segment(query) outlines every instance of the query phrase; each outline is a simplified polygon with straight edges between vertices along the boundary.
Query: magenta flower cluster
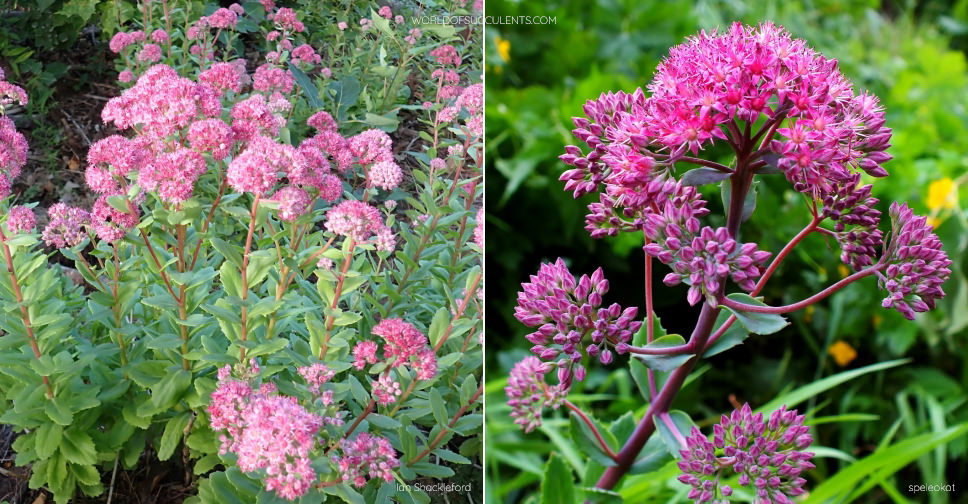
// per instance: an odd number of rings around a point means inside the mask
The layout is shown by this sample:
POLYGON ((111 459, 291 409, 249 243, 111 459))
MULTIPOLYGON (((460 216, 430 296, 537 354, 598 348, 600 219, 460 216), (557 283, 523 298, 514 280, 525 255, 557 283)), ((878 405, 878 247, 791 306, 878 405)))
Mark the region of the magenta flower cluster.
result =
POLYGON ((945 296, 941 286, 950 275, 951 261, 942 249, 942 244, 926 221, 925 217, 915 215, 906 204, 895 203, 890 206, 890 213, 893 223, 892 233, 894 237, 885 256, 888 266, 880 277, 882 286, 888 293, 882 304, 886 308, 893 307, 908 319, 913 320, 916 312, 924 312, 935 307, 936 300, 945 296))
POLYGON ((583 348, 590 357, 597 357, 604 365, 613 361, 613 351, 622 355, 627 351, 632 334, 640 329, 641 321, 635 321, 637 307, 623 309, 618 303, 602 308, 602 297, 608 290, 609 285, 600 267, 591 276, 582 275, 577 281, 560 258, 552 264, 542 264, 537 275, 531 276, 530 283, 522 283, 522 291, 518 293, 518 304, 515 310, 515 317, 524 324, 539 329, 527 335, 528 340, 533 343, 532 352, 543 361, 549 362, 557 360, 558 376, 564 390, 569 389, 573 379, 583 381, 586 372, 581 364, 583 348))
POLYGON ((733 489, 720 480, 732 474, 739 474, 738 483, 742 486, 752 486, 758 502, 767 503, 793 504, 792 498, 804 493, 802 473, 815 467, 810 461, 814 454, 804 451, 813 441, 808 427, 803 425, 804 415, 797 415, 796 410, 788 411, 785 406, 772 413, 768 421, 764 422, 762 413, 753 414, 748 404, 734 411, 730 416, 723 415, 720 423, 715 425, 712 442, 694 426, 686 441, 686 448, 680 451, 681 459, 677 465, 683 473, 678 480, 693 487, 687 496, 698 503, 711 502, 731 497, 733 489))
POLYGON ((526 432, 530 432, 541 425, 542 411, 547 408, 557 409, 563 402, 568 390, 564 384, 550 385, 546 382, 544 376, 555 369, 555 364, 548 362, 544 362, 533 356, 528 356, 514 365, 510 373, 505 391, 508 399, 507 403, 511 409, 511 416, 516 424, 520 425, 526 432))

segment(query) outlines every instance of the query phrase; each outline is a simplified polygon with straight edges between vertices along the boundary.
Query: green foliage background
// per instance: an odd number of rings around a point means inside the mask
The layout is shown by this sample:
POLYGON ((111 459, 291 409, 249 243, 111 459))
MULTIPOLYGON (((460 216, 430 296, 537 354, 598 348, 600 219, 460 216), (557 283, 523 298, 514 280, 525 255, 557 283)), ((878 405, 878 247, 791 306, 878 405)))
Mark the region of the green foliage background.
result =
MULTIPOLYGON (((487 309, 487 454, 488 502, 535 501, 551 450, 563 455, 572 471, 581 464, 568 437, 567 417, 553 411, 541 431, 527 435, 510 423, 503 387, 512 364, 527 354, 526 328, 512 318, 517 290, 542 263, 563 256, 576 276, 602 266, 612 285, 606 301, 643 306, 641 240, 631 236, 592 241, 583 229, 587 200, 575 201, 556 178, 565 167, 557 158, 565 145, 575 144, 570 117, 582 115, 581 105, 605 91, 644 88, 668 48, 701 29, 711 30, 739 20, 749 24, 772 19, 840 65, 857 89, 866 89, 881 97, 893 135, 888 177, 873 187, 885 213, 891 200, 907 201, 917 212, 937 218, 937 231, 955 265, 941 307, 911 323, 879 306, 883 295, 872 281, 860 282, 805 311, 791 314, 791 326, 778 334, 750 338, 746 344, 711 359, 679 396, 673 407, 686 410, 702 428, 732 408, 731 399, 759 406, 793 389, 846 370, 898 358, 911 358, 907 364, 862 375, 813 396, 799 407, 813 418, 832 417, 815 430, 816 443, 846 456, 821 459, 808 476, 810 489, 831 478, 846 493, 862 487, 832 475, 878 448, 925 435, 941 435, 946 428, 968 420, 965 392, 968 370, 963 359, 968 339, 968 285, 966 278, 968 151, 968 0, 916 2, 821 0, 743 2, 726 0, 678 1, 609 0, 590 2, 488 0, 488 16, 550 16, 557 22, 549 25, 492 25, 487 28, 487 271, 489 275, 487 309), (927 206, 930 183, 951 178, 957 193, 946 205, 927 206), (857 358, 843 367, 834 362, 827 348, 841 339, 857 350, 857 358)), ((908 485, 964 481, 967 443, 963 435, 942 441, 926 455, 915 455, 848 500, 863 502, 963 502, 968 493, 910 494, 908 485)), ((842 277, 838 248, 813 235, 786 261, 763 293, 771 304, 785 304, 808 296, 842 277)), ((809 221, 802 201, 781 176, 762 180, 755 215, 744 227, 743 241, 755 241, 775 252, 809 221)), ((593 365, 582 396, 570 398, 606 421, 631 411, 640 419, 646 407, 629 378, 625 358, 607 368, 593 365)), ((655 306, 669 333, 690 330, 697 312, 684 303, 684 290, 659 288, 655 306)), ((628 477, 624 493, 665 501, 686 493, 667 466, 664 473, 628 477)), ((720 213, 718 195, 709 195, 713 214, 720 213)), ((726 151, 711 149, 705 154, 725 157, 726 151)))

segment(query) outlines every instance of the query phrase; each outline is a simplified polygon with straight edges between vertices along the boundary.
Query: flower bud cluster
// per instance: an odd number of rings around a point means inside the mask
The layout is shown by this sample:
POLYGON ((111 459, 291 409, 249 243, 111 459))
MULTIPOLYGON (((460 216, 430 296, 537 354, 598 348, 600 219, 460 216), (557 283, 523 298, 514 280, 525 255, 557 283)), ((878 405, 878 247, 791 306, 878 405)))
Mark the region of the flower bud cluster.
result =
POLYGON ((686 448, 680 451, 681 459, 677 465, 683 473, 678 480, 693 487, 687 496, 699 503, 724 501, 732 495, 733 489, 720 480, 734 474, 739 474, 738 483, 742 486, 752 486, 758 502, 792 504, 792 498, 804 493, 802 473, 815 467, 810 461, 814 454, 804 451, 813 441, 808 427, 803 425, 804 415, 797 415, 796 410, 788 411, 785 406, 772 413, 768 421, 764 422, 762 413, 753 414, 747 403, 729 416, 723 415, 720 423, 715 425, 712 442, 694 426, 686 441, 686 448))
POLYGON ((600 267, 591 276, 583 275, 577 281, 560 258, 552 264, 542 264, 537 275, 531 276, 531 282, 522 284, 522 291, 518 293, 518 305, 515 309, 515 317, 529 327, 539 327, 536 331, 526 336, 534 345, 530 350, 542 360, 548 362, 557 360, 559 379, 565 389, 569 388, 573 378, 582 381, 587 373, 581 365, 582 353, 585 337, 591 337, 584 349, 589 356, 599 358, 604 365, 613 361, 613 350, 621 354, 626 352, 631 335, 640 329, 641 321, 635 321, 637 308, 631 307, 624 309, 616 303, 602 308, 602 297, 608 290, 609 285, 600 267))
POLYGON ((508 398, 507 402, 511 409, 511 416, 516 424, 520 425, 526 432, 530 432, 541 425, 542 409, 549 407, 556 409, 561 405, 568 391, 564 384, 548 385, 543 376, 556 368, 551 362, 544 362, 533 356, 527 356, 512 368, 505 391, 508 398))
POLYGON ((890 206, 890 214, 893 223, 892 232, 893 237, 884 258, 888 265, 884 271, 878 284, 889 293, 881 305, 886 308, 895 308, 908 319, 913 320, 916 312, 924 312, 935 307, 936 300, 943 298, 945 294, 941 287, 951 274, 951 261, 942 248, 942 244, 923 216, 918 216, 905 204, 895 203, 890 206))
POLYGON ((853 174, 844 181, 836 184, 823 198, 823 207, 821 215, 834 221, 834 231, 842 249, 841 260, 856 270, 873 265, 883 242, 883 233, 877 228, 880 221, 881 212, 874 207, 879 200, 871 196, 872 185, 860 185, 860 174, 853 174))

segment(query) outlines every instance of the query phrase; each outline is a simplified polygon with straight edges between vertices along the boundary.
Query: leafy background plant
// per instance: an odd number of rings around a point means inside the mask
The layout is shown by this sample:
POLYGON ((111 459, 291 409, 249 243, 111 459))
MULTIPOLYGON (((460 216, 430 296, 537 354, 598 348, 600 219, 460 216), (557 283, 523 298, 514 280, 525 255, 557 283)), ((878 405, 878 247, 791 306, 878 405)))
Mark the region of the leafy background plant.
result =
MULTIPOLYGON (((177 502, 192 494, 195 502, 275 502, 258 477, 238 470, 231 454, 219 453, 218 435, 209 426, 205 408, 216 385, 214 370, 244 356, 261 360, 262 379, 274 381, 285 395, 306 396, 295 366, 310 365, 321 352, 340 377, 330 390, 348 407, 346 427, 381 432, 392 439, 402 459, 401 480, 431 483, 442 479, 480 491, 479 456, 481 359, 480 250, 472 239, 480 194, 481 137, 465 124, 481 113, 457 108, 454 122, 433 119, 457 97, 432 100, 428 109, 414 93, 435 94, 440 80, 429 76, 435 65, 430 50, 454 43, 463 60, 458 69, 463 87, 475 83, 481 74, 479 31, 432 26, 414 45, 402 42, 421 7, 409 4, 394 6, 405 18, 394 27, 380 17, 372 31, 360 30, 360 18, 377 19, 378 4, 348 2, 325 10, 314 3, 306 24, 331 74, 295 72, 299 92, 290 121, 281 132, 282 142, 296 141, 314 134, 304 123, 317 110, 331 110, 345 137, 373 127, 393 133, 391 149, 407 174, 399 189, 382 192, 362 187, 361 173, 351 172, 343 189, 347 198, 386 200, 382 217, 398 230, 396 253, 375 253, 371 244, 326 243, 319 220, 328 204, 312 209, 314 216, 286 226, 272 217, 279 204, 220 191, 221 168, 201 178, 194 198, 181 205, 162 205, 151 195, 138 228, 112 246, 100 240, 57 251, 39 246, 37 233, 8 237, 13 261, 38 346, 31 349, 9 274, 0 280, 5 304, 1 320, 3 420, 21 433, 12 446, 19 465, 33 461, 30 488, 44 487, 59 502, 83 493, 93 497, 114 489, 116 472, 144 468, 149 492, 158 483, 151 466, 184 480, 168 499, 177 502), (346 359, 355 340, 383 319, 406 314, 440 353, 435 380, 406 380, 398 408, 370 410, 366 376, 348 377, 346 359), (247 306, 252 338, 239 337, 240 323, 239 304, 247 306), (305 272, 321 255, 344 270, 305 272), (185 240, 206 250, 188 262, 182 251, 185 240), (358 75, 356 93, 331 84, 358 75), (339 55, 337 38, 361 54, 339 55), (292 292, 285 293, 286 274, 296 272, 292 292), (335 34, 337 20, 351 26, 335 34), (369 61, 360 55, 381 54, 379 61, 369 61), (73 265, 76 272, 62 268, 56 261, 73 265), (300 254, 283 257, 288 246, 300 254)), ((429 493, 388 483, 356 491, 348 484, 324 484, 303 501, 395 499, 402 502, 432 502, 429 493)), ((237 45, 224 36, 222 50, 257 59, 263 54, 265 12, 259 2, 248 2, 237 45)), ((103 36, 140 27, 142 17, 133 1, 99 4, 103 36)), ((74 29, 91 19, 95 3, 72 1, 65 7, 86 5, 76 25, 45 21, 31 5, 19 16, 64 32, 67 47, 74 29)), ((173 18, 183 22, 216 11, 217 5, 171 2, 173 18)), ((193 78, 197 62, 177 51, 164 61, 193 78)), ((39 72, 28 55, 8 78, 39 72)), ((331 479, 329 452, 313 461, 319 474, 331 479)), ((108 201, 114 212, 128 212, 131 204, 122 194, 108 201)), ((170 36, 183 42, 177 28, 170 36)), ((466 12, 455 2, 454 13, 466 12)))
MULTIPOLYGON (((968 120, 963 91, 968 83, 964 49, 966 2, 667 2, 606 1, 594 7, 574 2, 492 2, 487 3, 489 15, 554 15, 557 25, 489 26, 487 33, 488 195, 488 273, 509 281, 489 289, 487 339, 487 470, 489 502, 515 502, 550 498, 538 481, 579 479, 587 468, 579 453, 580 433, 571 432, 566 416, 546 421, 539 434, 525 435, 508 420, 503 387, 511 365, 527 353, 526 330, 512 316, 518 285, 544 261, 564 256, 575 274, 590 273, 599 263, 613 281, 607 302, 641 306, 642 251, 621 237, 592 241, 582 227, 587 201, 574 201, 557 179, 564 166, 556 157, 573 142, 570 117, 581 116, 581 105, 604 91, 642 87, 668 48, 688 35, 738 20, 753 24, 769 18, 829 57, 835 57, 854 85, 880 96, 893 132, 889 178, 875 186, 875 197, 909 201, 916 211, 933 215, 954 269, 941 309, 910 323, 881 307, 874 282, 859 282, 812 309, 791 314, 791 327, 772 336, 749 338, 744 345, 712 358, 674 403, 690 412, 701 427, 716 421, 718 414, 746 401, 754 405, 789 403, 792 392, 811 386, 800 407, 823 426, 818 444, 826 447, 809 484, 818 495, 864 502, 959 501, 959 494, 911 494, 907 484, 955 482, 965 471, 966 442, 957 429, 968 417, 964 402, 968 371, 962 360, 966 341, 964 255, 966 245, 965 190, 968 143, 968 120), (893 460, 868 480, 859 476, 878 460, 893 460), (876 368, 866 367, 900 358, 911 359, 904 365, 876 368), (860 369, 867 369, 849 380, 832 379, 860 369)), ((838 258, 821 239, 802 244, 763 293, 780 305, 798 300, 845 275, 838 258)), ((796 210, 802 204, 784 180, 766 180, 758 191, 757 209, 744 238, 776 251, 803 226, 796 210)), ((615 369, 589 373, 585 396, 575 401, 601 418, 618 419, 609 427, 620 431, 626 411, 641 417, 646 407, 622 361, 615 369)), ((666 465, 659 477, 630 477, 621 491, 623 496, 665 501, 683 499, 687 489, 675 481, 675 465, 666 465)), ((681 333, 696 314, 686 306, 672 303, 685 297, 683 289, 655 298, 656 308, 670 333, 681 333)))

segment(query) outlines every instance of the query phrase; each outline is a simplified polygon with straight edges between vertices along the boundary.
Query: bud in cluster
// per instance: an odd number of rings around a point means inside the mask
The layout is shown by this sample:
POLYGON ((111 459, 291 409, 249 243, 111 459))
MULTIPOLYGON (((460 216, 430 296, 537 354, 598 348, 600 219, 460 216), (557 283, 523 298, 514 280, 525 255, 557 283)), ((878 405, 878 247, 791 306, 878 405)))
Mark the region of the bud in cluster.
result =
POLYGON ((926 221, 925 217, 915 215, 906 204, 895 203, 890 206, 890 213, 893 223, 892 234, 893 238, 884 259, 888 266, 884 271, 879 283, 889 293, 881 305, 886 308, 893 307, 908 319, 913 320, 916 312, 924 312, 935 307, 936 300, 943 298, 945 294, 941 287, 950 275, 950 260, 942 248, 942 244, 926 221))
POLYGON ((815 454, 803 451, 813 442, 808 427, 803 425, 804 416, 782 407, 771 415, 766 423, 761 412, 753 415, 747 403, 729 416, 723 415, 719 424, 715 425, 712 443, 695 426, 686 440, 686 448, 680 451, 681 459, 677 465, 683 473, 678 480, 693 487, 687 496, 699 503, 719 501, 732 495, 732 488, 720 481, 734 474, 739 474, 738 483, 742 486, 752 486, 758 502, 793 503, 792 498, 804 493, 802 473, 815 467, 810 460, 815 454))
POLYGON ((547 362, 543 362, 535 356, 529 356, 514 365, 511 371, 505 391, 508 398, 508 404, 511 408, 511 416, 516 424, 520 425, 526 432, 530 432, 535 428, 541 425, 541 416, 543 408, 550 407, 556 409, 561 405, 568 390, 565 386, 561 385, 550 386, 545 382, 544 375, 554 369, 554 364, 547 362))
POLYGON ((602 297, 608 290, 608 283, 600 267, 590 276, 585 274, 577 280, 568 270, 560 257, 554 264, 541 264, 537 275, 530 276, 531 282, 522 284, 522 291, 518 293, 518 305, 515 309, 515 317, 527 326, 539 328, 526 337, 533 343, 532 352, 544 361, 558 360, 560 382, 568 389, 573 379, 583 380, 586 371, 581 367, 582 351, 587 336, 591 341, 585 349, 588 355, 599 358, 605 365, 612 361, 612 351, 608 348, 625 349, 633 334, 639 330, 641 322, 635 320, 638 308, 632 307, 623 310, 617 303, 602 309, 602 297))
POLYGON ((879 201, 871 195, 871 185, 860 185, 860 174, 853 174, 846 181, 834 185, 832 190, 823 197, 822 216, 830 219, 835 222, 834 230, 836 237, 842 248, 841 260, 856 270, 872 265, 883 242, 883 234, 877 227, 880 221, 881 212, 874 207, 879 201))
POLYGON ((385 438, 362 432, 352 440, 343 439, 340 443, 343 452, 343 456, 334 456, 333 460, 339 471, 342 481, 351 483, 358 488, 364 486, 369 478, 378 478, 391 483, 394 479, 392 471, 400 465, 396 452, 389 441, 385 438))
POLYGON ((723 227, 716 229, 706 226, 689 240, 690 233, 674 228, 674 224, 666 227, 664 240, 644 246, 646 252, 672 267, 673 271, 664 278, 666 285, 675 285, 683 281, 690 286, 687 299, 691 305, 695 305, 704 295, 709 303, 716 307, 718 293, 728 275, 744 290, 753 291, 756 281, 763 272, 765 263, 771 254, 765 251, 758 250, 755 243, 746 243, 741 245, 729 236, 727 229, 723 227))

